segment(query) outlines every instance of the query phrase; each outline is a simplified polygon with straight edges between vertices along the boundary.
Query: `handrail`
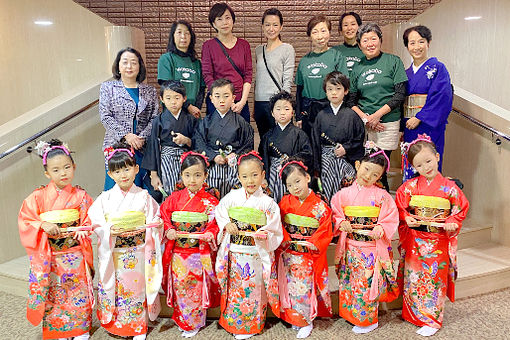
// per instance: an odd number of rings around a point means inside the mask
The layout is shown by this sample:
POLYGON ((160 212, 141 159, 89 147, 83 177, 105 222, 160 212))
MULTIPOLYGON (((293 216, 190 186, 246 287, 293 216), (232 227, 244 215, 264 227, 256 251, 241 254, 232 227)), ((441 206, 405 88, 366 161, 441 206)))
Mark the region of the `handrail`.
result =
MULTIPOLYGON (((489 131, 495 135, 496 135, 508 141, 510 141, 510 136, 498 130, 471 116, 455 108, 452 108, 452 111, 456 113, 462 117, 470 121, 476 125, 484 129, 489 131)), ((499 145, 501 144, 501 140, 496 140, 496 144, 499 145)))
POLYGON ((84 112, 99 103, 98 98, 92 102, 58 121, 52 124, 46 128, 42 130, 12 147, 7 150, 0 155, 0 160, 7 156, 16 151, 27 144, 35 140, 45 134, 53 130, 64 123, 84 112))

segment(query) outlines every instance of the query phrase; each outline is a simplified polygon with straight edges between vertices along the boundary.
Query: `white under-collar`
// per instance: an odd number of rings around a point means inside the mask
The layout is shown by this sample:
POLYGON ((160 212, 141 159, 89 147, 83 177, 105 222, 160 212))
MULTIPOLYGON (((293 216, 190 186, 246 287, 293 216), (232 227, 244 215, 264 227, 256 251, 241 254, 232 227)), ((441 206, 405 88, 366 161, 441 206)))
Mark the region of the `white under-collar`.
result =
POLYGON ((417 66, 416 67, 413 61, 412 65, 413 72, 415 75, 418 71, 428 59, 426 60, 419 65, 417 66))
POLYGON ((330 105, 335 116, 337 115, 343 103, 343 101, 336 107, 335 108, 331 102, 330 105))
POLYGON ((175 119, 178 120, 182 111, 182 109, 180 109, 178 113, 175 115, 170 111, 170 112, 175 119))
POLYGON ((223 114, 218 110, 216 110, 218 114, 219 114, 222 119, 226 116, 225 115, 230 111, 228 111, 224 114, 223 114))
POLYGON ((290 124, 290 120, 289 122, 286 123, 288 124, 282 125, 282 124, 278 122, 278 125, 282 131, 290 124))

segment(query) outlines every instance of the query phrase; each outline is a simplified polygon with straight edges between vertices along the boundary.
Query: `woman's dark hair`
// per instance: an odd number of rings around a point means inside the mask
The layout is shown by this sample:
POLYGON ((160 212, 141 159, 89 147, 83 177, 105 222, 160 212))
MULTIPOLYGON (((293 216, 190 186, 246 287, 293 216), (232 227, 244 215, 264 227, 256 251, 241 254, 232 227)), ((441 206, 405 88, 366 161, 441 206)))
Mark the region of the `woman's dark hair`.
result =
POLYGON ((356 38, 358 43, 359 44, 361 40, 361 37, 365 34, 372 32, 376 33, 382 43, 383 38, 381 29, 380 28, 377 24, 373 23, 366 23, 359 27, 356 38))
POLYGON ((140 83, 144 81, 146 77, 146 68, 142 57, 140 53, 135 49, 131 47, 127 47, 119 51, 113 63, 112 68, 112 72, 114 79, 118 80, 121 79, 121 76, 119 68, 119 64, 121 57, 123 53, 128 52, 135 54, 137 56, 139 65, 139 72, 136 78, 136 82, 140 83))
POLYGON ((381 166, 383 169, 383 175, 386 170, 388 166, 388 162, 386 158, 383 154, 379 154, 371 157, 373 154, 382 150, 376 149, 369 149, 371 150, 367 150, 366 154, 360 159, 360 163, 366 162, 375 164, 381 166))
POLYGON ((263 161, 254 155, 253 154, 249 154, 247 153, 254 151, 252 150, 241 151, 238 157, 240 157, 239 166, 245 162, 249 161, 253 161, 257 163, 262 171, 264 170, 264 165, 263 161))
POLYGON ((309 21, 307 25, 307 36, 311 37, 311 32, 316 25, 322 22, 325 22, 329 31, 331 31, 331 21, 324 15, 319 15, 312 17, 309 21))
POLYGON ((282 100, 287 101, 292 105, 292 109, 295 110, 295 103, 296 105, 293 95, 286 91, 281 91, 271 96, 269 100, 270 110, 272 112, 277 101, 282 100))
POLYGON ((262 19, 262 24, 264 24, 265 17, 271 15, 278 16, 280 20, 280 25, 283 25, 283 16, 282 14, 278 9, 274 8, 269 8, 271 9, 267 9, 263 14, 262 19))
POLYGON ((338 71, 334 71, 328 74, 327 74, 323 82, 323 90, 326 91, 326 87, 328 83, 332 84, 333 85, 342 85, 342 86, 345 90, 349 90, 350 86, 350 82, 348 77, 340 72, 338 71))
POLYGON ((416 155, 421 151, 427 148, 436 155, 437 151, 434 142, 418 141, 410 146, 408 151, 407 153, 407 157, 410 164, 412 164, 416 155))
MULTIPOLYGON (((130 166, 136 166, 136 161, 133 154, 133 158, 126 152, 120 151, 122 152, 116 152, 108 161, 108 171, 110 172, 130 166)), ((112 147, 114 150, 119 149, 126 149, 131 150, 131 146, 126 142, 123 137, 119 142, 115 143, 112 147)))
POLYGON ((425 26, 421 25, 416 26, 412 27, 406 29, 403 34, 403 39, 405 47, 408 47, 408 38, 410 33, 414 31, 418 33, 421 37, 426 39, 429 44, 432 39, 432 34, 430 30, 430 29, 425 26))
MULTIPOLYGON (((72 164, 75 164, 73 159, 71 155, 71 151, 69 150, 68 150, 70 154, 69 155, 65 153, 65 151, 59 148, 55 148, 47 152, 46 157, 46 161, 52 158, 57 156, 62 155, 69 157, 71 160, 72 164)), ((57 139, 51 139, 48 143, 50 147, 59 146, 63 146, 63 142, 61 140, 57 139)), ((47 168, 47 164, 43 164, 45 171, 47 168)), ((40 157, 43 158, 44 154, 41 154, 40 157)))
MULTIPOLYGON (((226 3, 215 3, 211 8, 209 12, 208 19, 210 24, 214 29, 214 21, 219 17, 221 17, 227 10, 231 13, 233 23, 235 23, 235 14, 232 8, 226 3)), ((217 32, 216 28, 215 29, 217 32)))
POLYGON ((354 12, 346 12, 342 14, 339 19, 339 32, 343 31, 342 30, 343 19, 348 16, 353 16, 355 19, 359 27, 360 26, 362 25, 362 21, 360 15, 354 12))
POLYGON ((196 61, 196 53, 195 49, 196 37, 191 25, 188 21, 184 20, 177 20, 179 21, 174 21, 172 25, 170 30, 168 43, 167 48, 167 52, 176 54, 180 56, 186 57, 190 57, 192 61, 196 61), (182 25, 186 26, 190 34, 190 43, 186 52, 186 53, 179 50, 176 46, 174 39, 174 35, 177 29, 178 25, 182 25))
POLYGON ((176 80, 170 80, 162 83, 160 89, 160 97, 163 97, 165 90, 170 90, 176 92, 180 94, 184 97, 186 97, 186 89, 184 86, 180 81, 176 80))
POLYGON ((308 175, 308 173, 303 167, 298 164, 294 163, 286 165, 284 165, 288 163, 294 161, 302 162, 304 165, 304 160, 298 157, 289 157, 285 164, 283 164, 284 168, 282 172, 282 182, 285 186, 286 184, 287 177, 295 171, 297 171, 304 176, 308 175))
POLYGON ((228 85, 229 85, 230 88, 233 95, 234 94, 235 90, 233 83, 229 80, 225 78, 221 78, 216 80, 211 84, 210 91, 211 95, 213 91, 216 88, 222 87, 228 85))
POLYGON ((195 155, 188 155, 181 164, 181 168, 180 169, 181 173, 187 169, 188 168, 195 165, 200 164, 202 167, 205 173, 207 173, 207 165, 203 157, 202 157, 195 155))

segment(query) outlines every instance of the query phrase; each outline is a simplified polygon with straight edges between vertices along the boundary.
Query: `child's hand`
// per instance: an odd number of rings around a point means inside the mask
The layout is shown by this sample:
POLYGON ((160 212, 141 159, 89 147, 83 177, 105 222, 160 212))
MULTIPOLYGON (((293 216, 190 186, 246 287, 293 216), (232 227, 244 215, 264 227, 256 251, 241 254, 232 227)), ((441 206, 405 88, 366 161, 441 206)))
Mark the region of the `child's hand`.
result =
POLYGON ((207 232, 203 234, 202 239, 203 240, 207 242, 211 242, 213 240, 214 236, 211 232, 207 232))
POLYGON ((216 157, 215 155, 214 161, 216 164, 221 165, 226 164, 226 158, 222 157, 224 156, 218 155, 216 157))
POLYGON ((177 237, 177 233, 175 229, 168 229, 165 236, 170 240, 175 240, 177 237))
POLYGON ((260 240, 263 239, 267 239, 267 231, 263 230, 257 230, 259 231, 255 232, 254 237, 260 240))
POLYGON ((195 106, 190 104, 187 109, 189 113, 193 115, 196 118, 200 118, 201 112, 199 108, 195 106))
POLYGON ((56 224, 44 221, 43 223, 42 221, 41 228, 50 236, 56 236, 60 235, 60 229, 56 224))
POLYGON ((457 223, 445 223, 444 225, 444 229, 447 231, 453 231, 457 230, 459 226, 458 225, 457 223))
POLYGON ((351 233, 353 230, 351 225, 349 221, 345 220, 340 223, 340 230, 346 232, 351 233))
POLYGON ((338 147, 335 148, 334 152, 336 156, 337 157, 339 158, 344 156, 346 153, 346 151, 343 146, 339 144, 338 147))
POLYGON ((383 237, 384 231, 384 230, 382 226, 378 225, 376 225, 372 230, 370 233, 370 236, 376 240, 378 240, 383 237))
POLYGON ((163 187, 162 181, 161 180, 157 174, 157 172, 155 171, 151 171, 151 176, 150 174, 151 180, 151 185, 152 185, 154 189, 159 190, 160 187, 163 187))
POLYGON ((418 227, 420 226, 420 222, 415 219, 415 218, 410 216, 406 216, 405 219, 406 222, 409 227, 418 227))
POLYGON ((186 145, 191 146, 191 139, 185 136, 180 133, 175 133, 175 134, 172 140, 175 144, 182 145, 186 145))
POLYGON ((233 223, 229 223, 225 225, 225 229, 229 234, 233 235, 237 235, 239 230, 236 225, 236 224, 233 223))
POLYGON ((302 129, 302 121, 296 121, 296 125, 297 127, 302 129))
POLYGON ((73 239, 78 239, 76 240, 82 241, 86 239, 89 235, 89 232, 87 231, 76 231, 74 234, 73 239))

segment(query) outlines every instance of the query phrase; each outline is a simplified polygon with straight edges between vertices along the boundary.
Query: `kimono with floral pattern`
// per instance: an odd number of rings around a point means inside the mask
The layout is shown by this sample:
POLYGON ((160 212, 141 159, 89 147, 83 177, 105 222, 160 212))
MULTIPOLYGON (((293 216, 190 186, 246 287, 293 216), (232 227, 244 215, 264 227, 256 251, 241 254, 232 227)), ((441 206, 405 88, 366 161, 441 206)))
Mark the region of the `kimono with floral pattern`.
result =
MULTIPOLYGON (((163 254, 163 288, 167 295, 167 305, 174 308, 172 318, 181 329, 188 331, 200 328, 205 326, 207 308, 219 306, 219 285, 214 271, 216 240, 211 243, 199 240, 197 247, 184 247, 178 242, 166 238, 165 250, 163 254)), ((192 194, 186 189, 175 192, 167 198, 160 208, 161 216, 165 225, 165 234, 168 229, 176 229, 171 220, 172 213, 176 211, 182 211, 199 212, 209 215, 209 219, 202 233, 211 232, 216 239, 218 227, 214 218, 214 210, 218 203, 218 199, 207 192, 203 188, 195 194, 192 194)))
POLYGON ((400 258, 398 277, 398 282, 403 298, 403 307, 402 318, 418 326, 428 326, 434 328, 441 328, 443 319, 444 305, 447 297, 453 302, 455 297, 454 284, 457 274, 456 252, 457 248, 457 236, 468 211, 469 203, 463 193, 454 182, 439 174, 429 183, 423 175, 407 181, 397 190, 396 199, 400 217, 399 233, 400 243, 400 258), (405 217, 410 215, 409 203, 413 195, 421 195, 434 196, 449 199, 451 206, 450 216, 446 218, 445 223, 457 223, 459 227, 455 232, 447 232, 443 230, 439 233, 435 233, 420 231, 408 227, 405 221, 405 217))
POLYGON ((227 331, 234 334, 255 334, 261 332, 265 323, 267 304, 269 304, 274 314, 279 317, 280 308, 279 304, 277 270, 274 252, 281 243, 283 238, 279 207, 273 199, 263 193, 263 189, 259 187, 251 196, 242 188, 233 190, 221 199, 215 211, 216 220, 219 228, 218 239, 219 247, 216 265, 216 273, 219 281, 221 292, 221 299, 220 303, 221 311, 219 323, 227 331), (230 222, 228 212, 229 208, 241 206, 255 208, 261 210, 266 214, 267 224, 259 229, 267 231, 267 239, 255 240, 255 246, 236 244, 231 242, 230 234, 225 230, 225 225, 230 222))
POLYGON ((316 246, 318 250, 306 252, 299 252, 289 248, 290 234, 283 228, 284 240, 277 253, 279 287, 281 311, 280 316, 283 320, 299 327, 303 327, 311 323, 317 316, 326 317, 332 317, 331 299, 329 294, 328 279, 327 250, 332 238, 331 210, 317 194, 311 192, 302 203, 295 195, 285 195, 279 203, 282 219, 289 213, 313 218, 319 221, 319 227, 306 241, 310 242, 316 246))
POLYGON ((341 221, 347 220, 343 210, 347 206, 376 206, 380 208, 377 224, 383 227, 383 235, 379 240, 365 241, 360 241, 349 238, 347 233, 342 231, 335 252, 335 261, 339 282, 339 313, 341 317, 358 326, 366 327, 378 322, 378 303, 391 301, 398 297, 398 291, 391 247, 391 240, 398 227, 398 211, 394 201, 388 192, 374 185, 367 187, 359 185, 356 180, 351 186, 344 188, 333 196, 331 203, 335 227, 338 231, 341 221))
POLYGON ((24 200, 18 218, 18 223, 21 241, 26 250, 30 260, 29 287, 27 309, 27 318, 34 326, 43 321, 43 339, 74 337, 89 332, 92 321, 92 310, 94 302, 91 273, 93 269, 93 254, 90 239, 86 238, 70 248, 55 250, 51 248, 48 240, 49 236, 41 229, 42 221, 39 214, 53 210, 74 209, 79 210, 79 226, 90 226, 90 221, 87 215, 87 211, 93 200, 83 189, 69 185, 60 190, 51 181, 47 186, 37 189, 24 200))
POLYGON ((139 211, 144 213, 147 224, 159 222, 159 207, 157 203, 146 191, 134 185, 126 193, 116 185, 111 189, 102 193, 89 210, 89 215, 98 238, 99 279, 97 296, 98 302, 97 314, 102 326, 110 333, 121 336, 134 336, 147 333, 148 318, 155 320, 159 313, 160 307, 158 292, 162 281, 161 242, 161 234, 159 228, 149 228, 145 230, 145 237, 139 235, 133 238, 136 243, 131 246, 122 246, 117 242, 120 237, 111 235, 110 230, 113 224, 107 221, 108 214, 126 211, 139 211))

